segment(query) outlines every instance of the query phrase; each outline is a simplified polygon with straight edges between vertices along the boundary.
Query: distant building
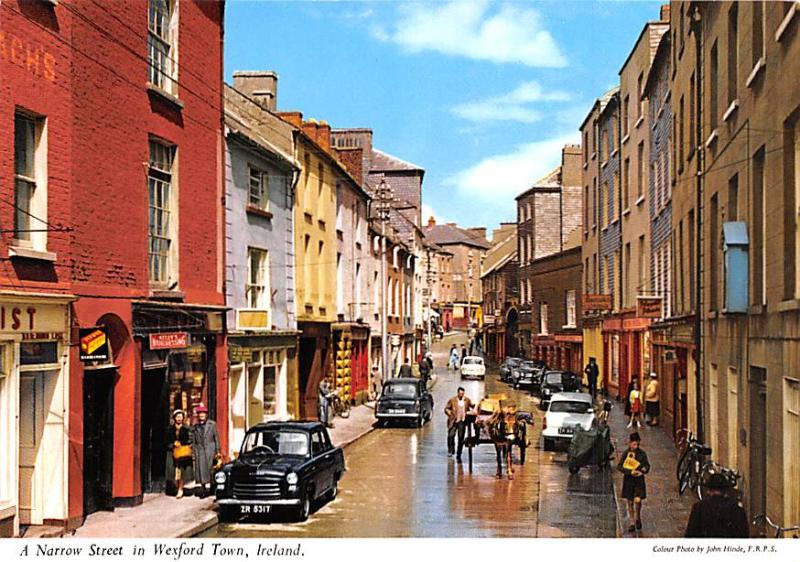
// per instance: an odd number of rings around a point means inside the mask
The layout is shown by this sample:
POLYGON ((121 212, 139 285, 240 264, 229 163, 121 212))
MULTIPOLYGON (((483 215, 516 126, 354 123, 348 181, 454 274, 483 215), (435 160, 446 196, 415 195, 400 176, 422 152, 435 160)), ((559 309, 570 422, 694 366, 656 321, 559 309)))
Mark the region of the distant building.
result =
POLYGON ((484 323, 483 330, 484 343, 483 347, 488 357, 500 361, 507 356, 517 356, 519 342, 517 333, 519 316, 517 307, 519 293, 517 247, 517 223, 502 223, 499 228, 493 231, 491 248, 487 251, 481 274, 483 297, 484 323))

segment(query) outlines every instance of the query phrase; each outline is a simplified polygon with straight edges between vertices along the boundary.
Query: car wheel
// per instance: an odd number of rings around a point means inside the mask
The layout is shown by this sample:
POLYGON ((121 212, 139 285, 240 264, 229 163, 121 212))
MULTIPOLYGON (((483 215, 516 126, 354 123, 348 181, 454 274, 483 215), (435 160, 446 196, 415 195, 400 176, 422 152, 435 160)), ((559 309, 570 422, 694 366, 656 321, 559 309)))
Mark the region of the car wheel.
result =
POLYGON ((311 497, 310 490, 307 490, 300 499, 301 503, 297 513, 297 517, 298 521, 303 522, 307 520, 310 514, 311 510, 311 497))
POLYGON ((332 486, 327 493, 326 496, 327 501, 333 501, 336 497, 338 493, 338 482, 340 477, 337 473, 334 478, 332 486))
POLYGON ((569 463, 568 465, 568 469, 569 473, 574 475, 578 473, 580 468, 576 465, 569 463))
POLYGON ((551 451, 554 449, 552 440, 547 438, 543 438, 543 449, 546 451, 551 451))
POLYGON ((232 506, 219 505, 219 511, 218 518, 220 522, 229 522, 233 521, 237 518, 235 510, 232 506))

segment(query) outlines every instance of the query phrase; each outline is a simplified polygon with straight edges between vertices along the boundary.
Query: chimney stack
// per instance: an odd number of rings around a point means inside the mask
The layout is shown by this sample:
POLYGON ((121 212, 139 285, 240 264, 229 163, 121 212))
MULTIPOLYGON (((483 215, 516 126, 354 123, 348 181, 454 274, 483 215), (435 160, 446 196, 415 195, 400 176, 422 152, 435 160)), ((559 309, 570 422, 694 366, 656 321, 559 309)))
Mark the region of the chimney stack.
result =
POLYGON ((436 225, 436 220, 434 216, 432 215, 430 215, 428 219, 428 227, 432 227, 436 225))
POLYGON ((665 4, 661 6, 660 11, 660 21, 663 22, 668 23, 670 20, 670 6, 669 4, 665 4))
POLYGON ((233 85, 235 89, 250 97, 257 102, 263 107, 271 111, 275 111, 277 104, 277 89, 278 75, 272 71, 238 71, 233 74, 234 81, 233 85))
POLYGON ((483 240, 486 240, 487 227, 472 227, 468 229, 470 233, 479 237, 483 240))

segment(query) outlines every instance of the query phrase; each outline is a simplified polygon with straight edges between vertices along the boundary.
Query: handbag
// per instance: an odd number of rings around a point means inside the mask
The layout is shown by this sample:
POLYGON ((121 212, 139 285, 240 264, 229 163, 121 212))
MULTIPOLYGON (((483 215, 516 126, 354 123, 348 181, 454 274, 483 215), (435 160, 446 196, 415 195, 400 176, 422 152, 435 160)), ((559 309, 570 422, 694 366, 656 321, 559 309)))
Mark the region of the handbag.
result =
POLYGON ((192 457, 192 445, 181 445, 173 447, 173 456, 174 460, 183 460, 192 457))
POLYGON ((639 461, 636 460, 635 453, 629 452, 627 455, 625 460, 623 464, 623 468, 630 471, 634 471, 638 469, 640 465, 639 461))

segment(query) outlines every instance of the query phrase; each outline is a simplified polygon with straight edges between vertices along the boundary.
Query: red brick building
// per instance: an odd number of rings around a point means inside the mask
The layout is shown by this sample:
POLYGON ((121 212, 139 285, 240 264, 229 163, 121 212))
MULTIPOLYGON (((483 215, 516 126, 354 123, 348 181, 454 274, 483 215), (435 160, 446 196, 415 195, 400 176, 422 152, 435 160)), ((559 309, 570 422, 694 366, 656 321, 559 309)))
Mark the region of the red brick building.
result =
POLYGON ((222 41, 223 3, 158 0, 125 3, 21 2, 13 0, 0 5, 0 76, 0 135, 3 145, 16 147, 0 155, 1 218, 9 228, 2 235, 0 286, 0 354, 4 366, 0 381, 0 446, 11 461, 13 478, 0 484, 0 535, 16 534, 20 524, 54 524, 76 527, 93 511, 141 503, 145 491, 163 491, 165 467, 164 435, 172 410, 207 404, 225 442, 225 409, 216 406, 227 401, 223 308, 222 185, 222 41), (109 343, 81 361, 80 337, 97 330, 109 343), (10 417, 22 413, 18 431, 10 417), (9 322, 2 322, 3 309, 8 309, 9 322))

